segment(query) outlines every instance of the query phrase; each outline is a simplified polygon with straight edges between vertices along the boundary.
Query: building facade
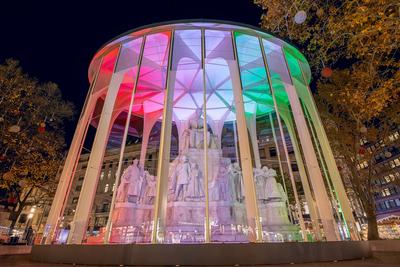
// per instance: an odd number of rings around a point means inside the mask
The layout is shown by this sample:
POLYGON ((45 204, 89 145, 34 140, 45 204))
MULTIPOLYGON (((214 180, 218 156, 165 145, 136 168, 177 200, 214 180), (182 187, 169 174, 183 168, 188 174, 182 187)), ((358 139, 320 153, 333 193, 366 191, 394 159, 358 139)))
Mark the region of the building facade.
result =
POLYGON ((267 242, 359 239, 352 211, 328 141, 308 86, 311 75, 307 61, 296 48, 254 27, 219 21, 178 21, 139 28, 109 42, 97 52, 89 68, 90 89, 65 164, 47 222, 45 233, 47 243, 64 241, 70 244, 93 243, 193 243, 226 242, 267 242), (79 160, 87 145, 92 143, 84 168, 79 160), (66 235, 59 234, 66 226, 66 215, 69 216, 66 235), (126 157, 131 148, 135 148, 131 160, 126 157), (104 218, 92 215, 104 212, 104 218))
MULTIPOLYGON (((110 149, 106 151, 97 188, 96 194, 91 213, 90 222, 88 225, 88 233, 94 243, 101 230, 106 226, 110 209, 113 194, 115 190, 115 178, 118 167, 119 159, 119 149, 110 149)), ((87 168, 90 153, 85 153, 80 156, 70 190, 70 193, 65 206, 64 213, 59 225, 57 236, 56 243, 65 243, 70 229, 70 224, 72 221, 76 210, 77 204, 82 187, 85 173, 87 168)), ((123 164, 122 168, 123 172, 135 158, 139 158, 141 146, 132 144, 134 145, 127 145, 124 154, 122 164, 123 164)), ((146 169, 156 169, 155 162, 148 160, 147 163, 146 169)), ((154 150, 149 150, 149 155, 155 159, 157 156, 157 152, 155 148, 154 150)))
MULTIPOLYGON (((382 167, 383 171, 382 174, 377 174, 377 182, 381 189, 376 195, 375 202, 376 200, 376 206, 378 221, 390 216, 400 216, 400 189, 399 185, 400 177, 400 147, 398 146, 400 138, 399 130, 395 130, 388 136, 389 143, 385 144, 387 147, 386 152, 379 156, 376 160, 376 164, 382 167)), ((366 149, 371 149, 372 145, 366 149)))

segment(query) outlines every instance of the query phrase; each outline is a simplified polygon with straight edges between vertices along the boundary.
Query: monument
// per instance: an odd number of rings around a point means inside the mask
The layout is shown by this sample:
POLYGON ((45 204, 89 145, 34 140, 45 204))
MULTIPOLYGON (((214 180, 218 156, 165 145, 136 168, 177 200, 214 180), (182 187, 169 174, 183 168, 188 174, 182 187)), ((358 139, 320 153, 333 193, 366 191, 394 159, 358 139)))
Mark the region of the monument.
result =
POLYGON ((235 23, 216 21, 192 20, 176 22, 168 22, 136 29, 105 44, 95 55, 89 69, 90 90, 71 145, 48 218, 44 235, 46 245, 55 242, 68 244, 97 243, 131 244, 138 243, 176 243, 269 242, 358 240, 357 230, 349 201, 309 88, 311 73, 307 60, 295 47, 259 29, 235 23), (84 163, 80 158, 85 144, 92 144, 84 163), (60 234, 68 231, 68 237, 60 242, 60 234))
MULTIPOLYGON (((185 123, 189 127, 182 131, 180 138, 182 145, 178 156, 170 163, 168 181, 167 221, 164 243, 193 243, 204 242, 205 187, 204 182, 205 175, 204 164, 204 141, 207 141, 207 160, 218 164, 209 164, 208 173, 208 191, 210 200, 209 205, 211 222, 211 233, 213 242, 246 242, 248 227, 244 202, 246 201, 243 192, 243 179, 240 164, 222 156, 222 151, 217 145, 221 139, 207 130, 207 135, 203 134, 203 120, 198 117, 193 117, 185 123)), ((155 176, 144 170, 143 166, 139 166, 136 158, 124 171, 117 192, 113 223, 113 230, 110 241, 118 243, 142 243, 149 237, 147 232, 151 219, 152 206, 155 195, 155 176)), ((271 242, 276 241, 297 241, 301 239, 298 226, 289 221, 287 202, 287 196, 281 184, 276 181, 276 171, 264 166, 253 170, 263 230, 263 240, 271 242)))

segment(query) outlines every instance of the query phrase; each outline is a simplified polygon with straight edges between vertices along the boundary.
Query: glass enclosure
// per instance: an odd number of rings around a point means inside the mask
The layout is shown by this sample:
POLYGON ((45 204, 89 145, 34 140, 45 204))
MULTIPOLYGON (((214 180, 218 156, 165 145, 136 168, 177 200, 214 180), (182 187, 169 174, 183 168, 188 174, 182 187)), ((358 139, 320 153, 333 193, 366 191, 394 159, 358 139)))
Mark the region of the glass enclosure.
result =
POLYGON ((335 173, 336 166, 331 156, 329 144, 324 141, 326 137, 309 91, 310 70, 304 57, 292 46, 263 32, 242 26, 214 23, 180 23, 156 26, 133 32, 110 43, 100 50, 91 65, 89 77, 92 84, 76 136, 75 149, 67 160, 62 176, 69 186, 59 186, 58 193, 64 197, 63 204, 53 208, 54 214, 48 222, 49 227, 54 227, 51 243, 197 243, 220 242, 280 242, 352 239, 349 225, 355 221, 349 209, 340 177, 335 173))

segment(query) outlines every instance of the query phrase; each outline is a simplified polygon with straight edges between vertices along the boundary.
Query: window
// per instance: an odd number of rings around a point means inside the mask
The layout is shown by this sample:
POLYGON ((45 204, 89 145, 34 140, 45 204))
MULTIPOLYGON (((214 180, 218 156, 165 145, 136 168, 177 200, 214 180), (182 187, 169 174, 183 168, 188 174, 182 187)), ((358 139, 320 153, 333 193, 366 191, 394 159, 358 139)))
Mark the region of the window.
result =
POLYGON ((270 157, 276 157, 277 156, 277 152, 275 147, 270 147, 269 150, 270 157))
POLYGON ((309 208, 307 202, 303 202, 304 212, 304 214, 309 214, 309 208))
POLYGON ((79 186, 76 186, 75 190, 79 192, 81 191, 82 187, 82 185, 77 185, 79 186))
POLYGON ((115 187, 115 183, 114 183, 112 188, 112 192, 114 192, 116 185, 115 187))
POLYGON ((106 184, 104 189, 104 193, 107 193, 109 189, 109 184, 106 184))
POLYGON ((358 164, 357 168, 358 170, 363 169, 367 167, 368 167, 368 165, 367 161, 365 161, 363 162, 359 164, 358 164))
POLYGON ((384 196, 390 196, 391 194, 390 190, 388 189, 390 188, 384 188, 386 189, 382 190, 382 196, 386 197, 384 196))
POLYGON ((393 134, 389 135, 389 139, 390 141, 394 141, 398 139, 399 139, 400 136, 398 131, 394 132, 393 134))
POLYGON ((292 171, 297 172, 298 170, 298 165, 296 163, 292 163, 291 165, 292 171))
POLYGON ((400 199, 395 199, 395 203, 397 207, 400 207, 400 199))
POLYGON ((367 139, 364 137, 360 139, 360 145, 363 145, 367 143, 367 139))
POLYGON ((396 168, 394 167, 400 166, 400 158, 397 158, 389 162, 391 168, 396 168))
POLYGON ((395 178, 393 174, 388 174, 390 175, 385 176, 382 182, 383 182, 383 184, 389 183, 393 181, 394 181, 395 178))
POLYGON ((74 197, 72 200, 72 203, 75 204, 78 202, 78 197, 74 197))
POLYGON ((100 180, 103 180, 104 178, 104 171, 102 171, 100 175, 100 180))
POLYGON ((84 176, 79 176, 78 181, 82 181, 84 178, 84 176))
POLYGON ((394 158, 394 162, 395 166, 400 166, 400 158, 396 158, 395 160, 394 158))

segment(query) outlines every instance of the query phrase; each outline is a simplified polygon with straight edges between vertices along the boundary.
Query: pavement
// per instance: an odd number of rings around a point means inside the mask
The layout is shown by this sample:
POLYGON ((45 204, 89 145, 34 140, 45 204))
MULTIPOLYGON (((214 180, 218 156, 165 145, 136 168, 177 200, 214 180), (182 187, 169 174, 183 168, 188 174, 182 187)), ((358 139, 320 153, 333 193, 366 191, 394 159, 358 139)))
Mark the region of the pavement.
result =
MULTIPOLYGON (((374 257, 372 258, 361 260, 342 261, 334 262, 330 262, 299 264, 270 265, 258 266, 247 266, 250 267, 269 267, 267 266, 276 267, 342 267, 391 267, 400 266, 400 252, 385 252, 383 253, 374 254, 374 257)), ((14 255, 0 256, 0 267, 59 267, 74 266, 71 264, 60 264, 46 263, 32 262, 29 258, 29 253, 24 255, 14 255)), ((73 265, 76 266, 89 266, 87 265, 73 265)), ((97 267, 93 265, 89 265, 92 267, 97 267)))

